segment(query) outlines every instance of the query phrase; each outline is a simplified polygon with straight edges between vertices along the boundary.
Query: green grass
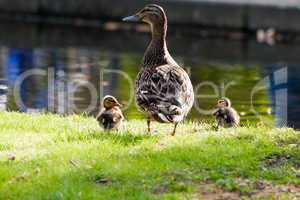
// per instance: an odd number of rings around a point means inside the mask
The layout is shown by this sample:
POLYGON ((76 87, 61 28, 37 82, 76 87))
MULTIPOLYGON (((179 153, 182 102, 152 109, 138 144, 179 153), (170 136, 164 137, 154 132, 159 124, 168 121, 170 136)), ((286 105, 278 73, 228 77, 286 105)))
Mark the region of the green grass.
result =
POLYGON ((206 183, 212 184, 225 191, 232 191, 247 195, 255 190, 252 183, 263 180, 275 185, 284 184, 299 185, 300 147, 300 133, 288 128, 279 129, 264 127, 245 127, 215 131, 207 124, 187 122, 178 126, 178 134, 174 137, 169 135, 172 129, 172 125, 164 125, 153 123, 154 132, 151 136, 146 134, 146 122, 137 120, 126 122, 122 132, 104 133, 93 118, 75 115, 66 117, 55 115, 43 114, 0 113, 0 199, 166 199, 188 199, 197 196, 202 185, 206 183), (238 180, 247 180, 250 184, 240 184, 238 180), (7 159, 10 155, 15 155, 15 160, 7 159))

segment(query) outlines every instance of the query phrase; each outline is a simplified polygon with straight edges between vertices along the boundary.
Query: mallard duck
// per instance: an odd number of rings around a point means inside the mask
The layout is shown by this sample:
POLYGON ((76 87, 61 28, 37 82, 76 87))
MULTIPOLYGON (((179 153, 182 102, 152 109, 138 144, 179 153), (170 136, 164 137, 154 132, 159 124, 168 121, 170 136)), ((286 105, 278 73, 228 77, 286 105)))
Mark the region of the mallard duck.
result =
POLYGON ((193 86, 188 75, 174 60, 169 53, 166 42, 167 26, 167 18, 163 8, 154 4, 150 4, 132 16, 127 17, 122 20, 127 21, 140 21, 148 23, 150 25, 152 34, 152 39, 144 55, 140 71, 136 79, 135 88, 135 96, 136 102, 141 111, 145 113, 147 117, 148 132, 150 133, 150 121, 157 121, 163 123, 174 123, 174 128, 171 135, 175 135, 177 124, 185 118, 193 106, 194 98, 193 86))
POLYGON ((231 103, 230 99, 226 98, 221 98, 218 102, 213 113, 213 114, 216 118, 217 124, 217 128, 222 127, 235 127, 239 126, 240 118, 239 114, 237 112, 234 108, 231 107, 231 103))
POLYGON ((115 97, 108 95, 103 98, 101 111, 99 113, 96 118, 100 126, 106 130, 117 129, 121 126, 122 122, 124 119, 124 117, 120 108, 122 106, 121 105, 117 100, 115 97))

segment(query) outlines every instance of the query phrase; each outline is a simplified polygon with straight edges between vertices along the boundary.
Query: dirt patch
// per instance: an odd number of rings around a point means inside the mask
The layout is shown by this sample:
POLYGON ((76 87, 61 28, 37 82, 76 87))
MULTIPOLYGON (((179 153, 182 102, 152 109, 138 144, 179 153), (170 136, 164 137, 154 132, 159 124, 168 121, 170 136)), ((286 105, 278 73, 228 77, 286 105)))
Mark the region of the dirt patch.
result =
POLYGON ((213 200, 240 200, 241 198, 239 194, 240 193, 234 192, 226 191, 218 187, 214 184, 209 182, 203 182, 205 183, 200 183, 196 193, 193 195, 193 199, 213 200))
POLYGON ((275 186, 268 182, 262 181, 252 182, 246 179, 236 179, 237 188, 231 191, 228 191, 215 185, 214 183, 210 182, 205 182, 199 183, 197 191, 193 196, 194 199, 215 200, 230 200, 251 199, 270 199, 274 200, 289 199, 300 199, 300 186, 292 185, 293 184, 275 186), (250 191, 244 192, 237 189, 244 186, 246 186, 253 189, 250 191))
POLYGON ((299 172, 300 168, 300 154, 294 151, 295 152, 289 153, 273 153, 267 156, 263 159, 261 161, 261 167, 270 169, 273 168, 280 167, 286 165, 291 165, 294 170, 295 170, 296 174, 296 176, 300 176, 299 172))
POLYGON ((181 193, 188 192, 193 183, 191 178, 189 177, 191 172, 187 170, 182 170, 184 171, 176 171, 168 173, 166 173, 163 175, 164 179, 162 182, 154 187, 152 192, 157 195, 161 195, 161 194, 178 192, 181 193))
POLYGON ((262 199, 269 198, 277 200, 286 199, 300 199, 300 187, 292 184, 286 185, 274 186, 270 184, 267 184, 263 190, 260 190, 250 197, 253 199, 262 199))
POLYGON ((277 167, 285 164, 286 163, 290 162, 292 159, 292 157, 290 155, 286 154, 279 154, 276 153, 272 154, 266 157, 264 163, 265 161, 266 166, 269 167, 277 167))

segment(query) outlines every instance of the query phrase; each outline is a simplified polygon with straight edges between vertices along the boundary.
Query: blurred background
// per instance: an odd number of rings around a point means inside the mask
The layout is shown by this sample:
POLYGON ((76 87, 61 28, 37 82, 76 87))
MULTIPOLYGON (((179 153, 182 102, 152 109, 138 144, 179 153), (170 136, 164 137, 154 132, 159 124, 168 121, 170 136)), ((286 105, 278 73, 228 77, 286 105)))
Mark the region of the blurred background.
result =
POLYGON ((196 120, 211 119, 211 116, 199 111, 207 111, 215 105, 217 98, 226 96, 232 99, 234 107, 240 112, 244 124, 256 124, 265 123, 278 126, 287 125, 300 129, 300 69, 300 0, 166 0, 162 1, 130 0, 29 0, 0 0, 0 110, 15 110, 25 112, 50 112, 63 114, 84 113, 94 115, 98 112, 101 96, 108 94, 114 95, 128 107, 125 111, 127 118, 142 118, 134 103, 129 100, 133 94, 128 90, 139 70, 139 65, 150 38, 149 27, 144 24, 125 24, 120 19, 134 13, 149 3, 157 3, 165 8, 169 20, 168 41, 169 50, 177 62, 189 72, 196 91, 196 104, 189 118, 196 120), (27 76, 18 89, 16 86, 23 74, 34 68, 46 73, 27 76), (97 92, 95 105, 90 103, 97 92), (18 102, 15 97, 19 96, 23 103, 18 102), (96 88, 92 95, 90 87, 96 88), (68 83, 76 81, 77 86, 68 83))

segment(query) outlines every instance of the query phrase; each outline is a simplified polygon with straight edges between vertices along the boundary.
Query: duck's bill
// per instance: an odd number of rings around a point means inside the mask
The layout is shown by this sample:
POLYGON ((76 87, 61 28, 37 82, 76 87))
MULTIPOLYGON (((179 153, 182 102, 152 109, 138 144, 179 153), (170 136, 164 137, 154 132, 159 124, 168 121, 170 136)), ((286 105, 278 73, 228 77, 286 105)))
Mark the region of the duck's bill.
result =
POLYGON ((134 15, 127 17, 123 18, 123 21, 132 22, 136 22, 140 21, 139 17, 135 15, 134 15))
POLYGON ((213 112, 212 110, 212 115, 214 115, 214 116, 218 114, 216 113, 220 110, 218 108, 214 108, 213 112))
POLYGON ((117 106, 122 107, 123 107, 123 105, 119 103, 118 102, 117 106))
POLYGON ((124 105, 120 104, 122 103, 116 102, 115 101, 114 106, 122 107, 124 105))

